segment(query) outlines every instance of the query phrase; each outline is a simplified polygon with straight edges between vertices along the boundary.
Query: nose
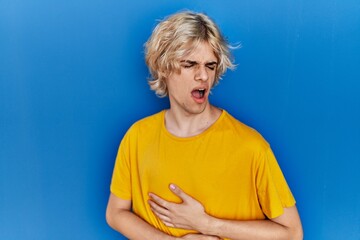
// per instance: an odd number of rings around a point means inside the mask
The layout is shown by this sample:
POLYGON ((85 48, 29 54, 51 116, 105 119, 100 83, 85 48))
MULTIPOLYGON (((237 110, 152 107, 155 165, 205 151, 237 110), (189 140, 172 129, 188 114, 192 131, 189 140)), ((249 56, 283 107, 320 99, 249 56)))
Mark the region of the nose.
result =
POLYGON ((208 71, 207 73, 207 68, 205 66, 201 65, 200 65, 197 70, 195 78, 196 80, 207 81, 209 78, 208 71))

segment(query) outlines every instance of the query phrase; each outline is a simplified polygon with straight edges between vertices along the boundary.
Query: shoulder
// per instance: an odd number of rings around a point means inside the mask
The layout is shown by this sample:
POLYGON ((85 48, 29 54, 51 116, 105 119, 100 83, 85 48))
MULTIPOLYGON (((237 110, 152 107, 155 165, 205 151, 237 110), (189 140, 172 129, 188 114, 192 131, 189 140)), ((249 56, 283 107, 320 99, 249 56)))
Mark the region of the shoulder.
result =
POLYGON ((145 117, 135 122, 131 127, 139 128, 154 127, 154 124, 161 124, 163 120, 164 113, 164 109, 163 111, 161 111, 152 115, 145 117))
POLYGON ((161 128, 163 122, 164 110, 149 116, 143 118, 137 121, 131 125, 126 134, 127 135, 133 136, 138 135, 142 136, 143 135, 147 135, 152 132, 157 131, 161 128))
POLYGON ((240 143, 241 145, 252 150, 263 151, 265 151, 269 148, 269 144, 258 131, 240 121, 224 110, 224 117, 222 126, 223 130, 223 131, 227 132, 234 137, 234 138, 238 144, 240 143))

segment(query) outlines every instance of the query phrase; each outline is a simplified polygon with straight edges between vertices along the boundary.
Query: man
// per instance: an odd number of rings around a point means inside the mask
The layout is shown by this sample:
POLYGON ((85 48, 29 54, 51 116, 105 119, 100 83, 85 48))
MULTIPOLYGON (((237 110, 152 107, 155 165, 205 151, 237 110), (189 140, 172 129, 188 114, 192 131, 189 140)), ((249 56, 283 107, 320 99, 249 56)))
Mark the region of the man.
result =
POLYGON ((230 58, 229 47, 214 22, 207 15, 191 12, 183 12, 172 15, 158 24, 146 44, 146 61, 152 75, 149 85, 160 96, 169 96, 171 108, 136 122, 128 131, 121 142, 114 170, 109 201, 106 215, 109 225, 130 239, 302 239, 302 228, 295 201, 267 142, 254 130, 238 121, 225 111, 210 104, 208 99, 210 91, 217 83, 228 68, 234 68, 230 58))

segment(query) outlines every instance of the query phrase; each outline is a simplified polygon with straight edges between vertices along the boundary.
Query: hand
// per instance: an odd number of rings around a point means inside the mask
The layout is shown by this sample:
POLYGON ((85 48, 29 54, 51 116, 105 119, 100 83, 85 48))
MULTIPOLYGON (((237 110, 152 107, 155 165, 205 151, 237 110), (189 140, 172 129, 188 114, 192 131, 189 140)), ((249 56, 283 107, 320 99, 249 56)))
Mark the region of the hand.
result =
POLYGON ((209 217, 205 212, 203 205, 199 202, 188 195, 184 192, 177 186, 173 184, 170 184, 169 189, 183 201, 180 204, 169 202, 152 193, 148 194, 152 198, 148 201, 153 212, 166 226, 192 230, 200 231, 202 226, 207 222, 207 218, 209 217))
POLYGON ((222 239, 216 236, 212 236, 199 234, 187 234, 183 236, 179 239, 194 240, 220 240, 222 239))

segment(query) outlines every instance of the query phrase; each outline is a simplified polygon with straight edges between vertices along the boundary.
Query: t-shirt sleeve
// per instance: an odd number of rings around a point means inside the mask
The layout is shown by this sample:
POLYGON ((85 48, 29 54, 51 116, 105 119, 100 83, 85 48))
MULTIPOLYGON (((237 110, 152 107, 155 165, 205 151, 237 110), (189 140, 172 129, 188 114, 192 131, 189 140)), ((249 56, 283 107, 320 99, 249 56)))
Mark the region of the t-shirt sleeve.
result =
POLYGON ((257 180, 258 195, 260 204, 265 215, 269 218, 274 218, 279 216, 283 214, 285 207, 290 207, 295 205, 295 200, 288 185, 271 149, 268 147, 266 151, 262 153, 260 159, 258 172, 256 182, 257 180))
POLYGON ((130 150, 130 137, 131 131, 129 130, 125 135, 120 144, 117 155, 113 172, 112 179, 110 187, 110 191, 119 198, 127 200, 132 200, 131 185, 131 173, 130 150))

